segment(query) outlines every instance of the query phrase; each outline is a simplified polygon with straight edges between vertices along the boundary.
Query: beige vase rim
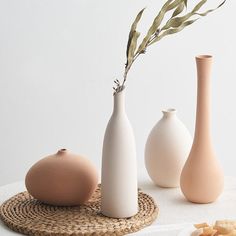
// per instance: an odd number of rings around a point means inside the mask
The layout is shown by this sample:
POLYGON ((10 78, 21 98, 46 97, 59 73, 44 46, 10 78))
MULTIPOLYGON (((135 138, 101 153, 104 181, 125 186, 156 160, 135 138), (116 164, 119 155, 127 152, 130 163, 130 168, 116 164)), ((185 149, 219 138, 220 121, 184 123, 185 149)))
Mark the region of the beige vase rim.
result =
POLYGON ((204 60, 211 59, 213 58, 213 55, 207 54, 202 54, 198 55, 194 58, 202 60, 200 59, 204 60))

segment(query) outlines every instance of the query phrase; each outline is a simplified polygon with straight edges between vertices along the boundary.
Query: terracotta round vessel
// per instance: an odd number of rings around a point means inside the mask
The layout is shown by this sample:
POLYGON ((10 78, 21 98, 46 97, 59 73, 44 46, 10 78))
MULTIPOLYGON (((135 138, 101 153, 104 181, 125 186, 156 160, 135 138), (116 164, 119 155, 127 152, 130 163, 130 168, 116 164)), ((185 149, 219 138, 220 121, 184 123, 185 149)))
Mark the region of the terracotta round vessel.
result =
POLYGON ((28 191, 33 197, 45 203, 54 205, 63 206, 70 206, 79 205, 84 203, 89 200, 96 188, 98 183, 98 177, 96 169, 92 163, 88 159, 71 153, 65 149, 60 149, 56 154, 48 156, 42 159, 33 165, 28 172, 25 179, 25 184, 28 191))
POLYGON ((222 191, 224 183, 224 179, 222 170, 217 160, 212 143, 210 128, 211 113, 210 98, 211 88, 210 78, 212 62, 212 56, 208 55, 201 55, 196 57, 197 73, 198 77, 197 104, 196 119, 195 132, 193 144, 188 158, 182 171, 181 178, 181 189, 186 198, 190 201, 196 203, 209 203, 215 201, 222 191))

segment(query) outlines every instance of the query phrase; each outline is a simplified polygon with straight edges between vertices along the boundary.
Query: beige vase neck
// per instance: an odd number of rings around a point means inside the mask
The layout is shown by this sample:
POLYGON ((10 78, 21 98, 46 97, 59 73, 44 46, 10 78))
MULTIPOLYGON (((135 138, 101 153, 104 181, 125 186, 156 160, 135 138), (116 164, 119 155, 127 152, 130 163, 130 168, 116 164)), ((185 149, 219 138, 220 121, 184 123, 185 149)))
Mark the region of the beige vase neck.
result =
POLYGON ((211 146, 211 91, 211 76, 212 60, 212 56, 204 55, 200 56, 197 56, 196 59, 198 86, 197 93, 197 103, 196 118, 195 131, 194 142, 200 143, 200 142, 211 146))

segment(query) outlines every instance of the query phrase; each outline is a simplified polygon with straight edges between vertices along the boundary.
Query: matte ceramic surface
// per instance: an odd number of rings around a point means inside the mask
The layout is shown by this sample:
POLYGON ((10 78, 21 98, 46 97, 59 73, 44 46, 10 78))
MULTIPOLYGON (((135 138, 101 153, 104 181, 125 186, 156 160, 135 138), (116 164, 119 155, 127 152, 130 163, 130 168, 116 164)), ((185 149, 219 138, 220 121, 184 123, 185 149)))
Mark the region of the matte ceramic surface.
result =
POLYGON ((182 169, 189 154, 191 148, 192 142, 192 138, 189 132, 182 122, 177 117, 175 109, 170 109, 163 111, 163 116, 161 120, 155 125, 148 137, 145 150, 145 162, 146 168, 150 177, 155 184, 161 187, 178 187, 180 184, 180 177, 182 169))
POLYGON ((132 216, 136 214, 138 210, 137 180, 136 153, 135 141, 132 128, 125 112, 125 97, 124 91, 114 94, 114 106, 113 113, 107 126, 104 139, 102 158, 102 176, 101 199, 101 210, 104 215, 115 218, 124 218, 132 216))
POLYGON ((31 167, 26 176, 25 180, 25 184, 28 191, 33 197, 46 203, 54 205, 70 206, 82 204, 88 200, 96 189, 98 182, 98 178, 96 169, 92 163, 87 159, 81 156, 76 155, 71 153, 65 149, 61 149, 55 154, 44 158, 39 161, 31 167))
POLYGON ((212 143, 210 127, 211 104, 210 103, 210 87, 211 83, 210 78, 212 63, 212 56, 206 55, 202 55, 197 57, 196 56, 197 74, 198 79, 197 102, 196 121, 195 130, 195 134, 193 143, 190 154, 181 174, 181 189, 186 198, 191 202, 200 203, 209 203, 215 201, 221 193, 223 189, 224 181, 223 173, 217 160, 215 154, 212 143))

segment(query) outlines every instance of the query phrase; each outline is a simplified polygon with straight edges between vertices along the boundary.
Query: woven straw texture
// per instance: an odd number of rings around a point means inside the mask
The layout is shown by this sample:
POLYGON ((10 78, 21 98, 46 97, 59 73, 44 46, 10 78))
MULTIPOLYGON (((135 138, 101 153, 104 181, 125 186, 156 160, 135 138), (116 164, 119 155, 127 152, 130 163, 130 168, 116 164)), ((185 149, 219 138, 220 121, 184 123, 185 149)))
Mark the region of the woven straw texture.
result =
POLYGON ((80 236, 84 235, 88 236, 93 235, 93 236, 102 235, 123 235, 137 231, 151 224, 156 218, 158 214, 158 209, 153 200, 150 196, 140 191, 139 192, 139 211, 135 216, 124 219, 114 219, 103 216, 100 212, 100 185, 90 200, 90 201, 84 205, 76 207, 61 207, 46 205, 34 199, 26 192, 19 193, 2 204, 0 208, 0 214, 1 218, 6 225, 13 230, 27 235, 42 236, 80 236))

